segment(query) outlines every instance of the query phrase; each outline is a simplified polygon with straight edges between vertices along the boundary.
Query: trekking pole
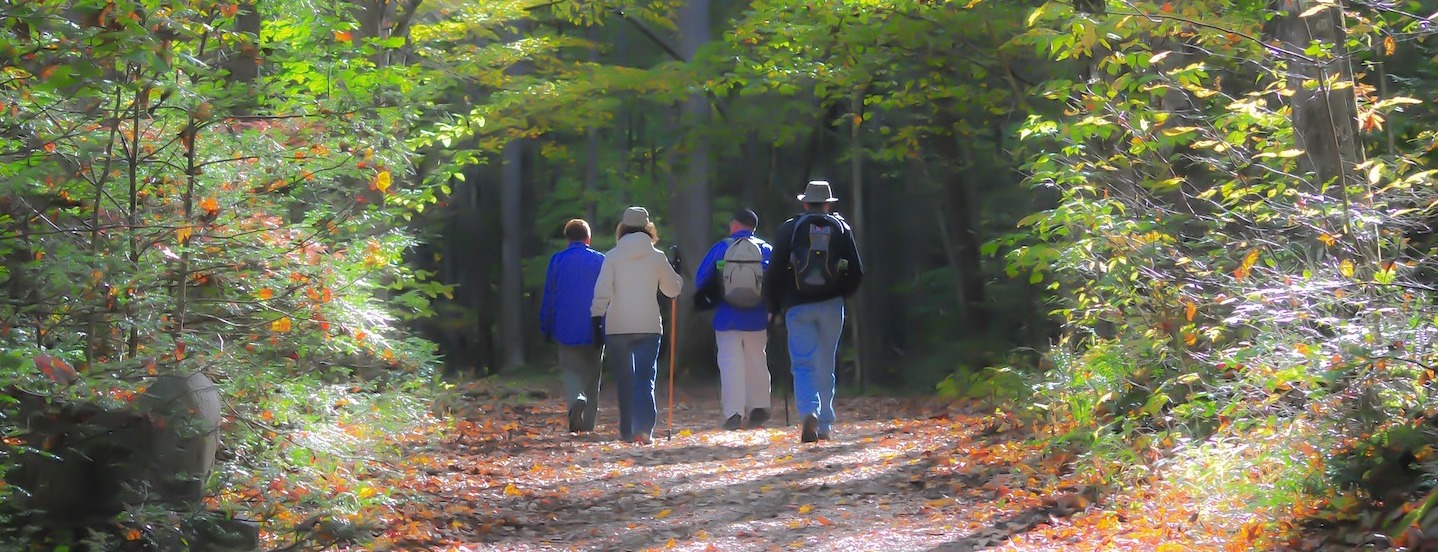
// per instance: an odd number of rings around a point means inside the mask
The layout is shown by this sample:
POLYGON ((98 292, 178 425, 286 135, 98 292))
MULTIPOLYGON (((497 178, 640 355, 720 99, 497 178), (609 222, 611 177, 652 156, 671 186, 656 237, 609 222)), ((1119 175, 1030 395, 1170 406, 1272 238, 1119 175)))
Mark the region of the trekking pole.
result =
MULTIPOLYGON (((781 393, 783 397, 785 420, 785 427, 790 426, 789 398, 793 388, 792 371, 789 371, 789 379, 791 383, 789 389, 783 389, 781 385, 781 393)), ((773 331, 775 327, 782 319, 778 317, 773 317, 765 330, 773 331)))
POLYGON ((669 373, 667 427, 667 433, 666 440, 672 440, 672 428, 674 401, 674 383, 677 342, 676 338, 677 332, 677 307, 678 297, 670 299, 671 307, 669 361, 669 373))

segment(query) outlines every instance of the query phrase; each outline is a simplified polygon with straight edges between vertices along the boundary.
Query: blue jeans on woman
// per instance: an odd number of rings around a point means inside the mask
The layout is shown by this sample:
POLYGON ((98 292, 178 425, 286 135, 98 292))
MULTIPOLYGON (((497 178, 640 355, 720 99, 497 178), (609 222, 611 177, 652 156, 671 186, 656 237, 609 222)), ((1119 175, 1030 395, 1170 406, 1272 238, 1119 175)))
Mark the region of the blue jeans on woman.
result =
POLYGON ((657 417, 657 407, 654 395, 658 356, 660 345, 661 334, 613 334, 605 337, 605 361, 615 376, 620 417, 619 427, 621 439, 627 441, 639 435, 652 436, 657 417))
POLYGON ((835 372, 837 351, 844 320, 844 299, 839 297, 818 302, 795 305, 786 311, 785 322, 788 329, 788 346, 791 358, 791 370, 794 382, 795 405, 801 419, 810 414, 816 414, 818 419, 818 433, 828 434, 835 419, 833 404, 836 383, 835 372))

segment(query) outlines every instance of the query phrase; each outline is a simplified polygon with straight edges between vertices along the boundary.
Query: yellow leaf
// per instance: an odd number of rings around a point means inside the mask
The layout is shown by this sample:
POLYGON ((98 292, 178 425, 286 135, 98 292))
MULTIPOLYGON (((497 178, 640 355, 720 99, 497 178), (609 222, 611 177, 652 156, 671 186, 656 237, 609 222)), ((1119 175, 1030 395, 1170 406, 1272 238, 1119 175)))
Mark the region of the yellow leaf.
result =
POLYGON ((655 520, 661 520, 666 518, 673 513, 671 509, 664 509, 655 516, 655 520))
POLYGON ((1386 36, 1383 42, 1384 56, 1393 56, 1396 50, 1396 40, 1391 36, 1386 36))
POLYGON ((1195 346, 1197 342, 1197 337, 1195 334, 1189 333, 1185 334, 1184 341, 1186 345, 1191 346, 1195 346))
POLYGON ((1351 278, 1354 273, 1355 265, 1351 260, 1345 259, 1340 264, 1339 269, 1341 274, 1345 277, 1351 278))
POLYGON ((378 173, 375 180, 375 188, 382 192, 387 192, 388 188, 390 188, 392 184, 392 177, 389 171, 385 170, 378 173))
POLYGON ((283 317, 272 322, 272 330, 278 333, 284 333, 290 331, 292 327, 292 321, 287 317, 283 317))
POLYGON ((807 514, 813 510, 813 505, 806 504, 801 506, 798 510, 798 514, 807 514))
POLYGON ((671 549, 675 548, 677 544, 676 539, 670 538, 666 543, 664 547, 666 549, 671 549))
POLYGON ((193 232, 193 228, 190 226, 186 226, 180 228, 176 230, 178 239, 181 244, 187 243, 189 239, 193 232))
POLYGON ((1197 310, 1196 305, 1192 302, 1187 302, 1185 306, 1185 313, 1187 321, 1192 322, 1194 319, 1197 310))
POLYGON ((503 489, 503 494, 507 496, 519 496, 523 493, 512 483, 510 483, 503 489))
POLYGON ((1245 270, 1251 269, 1256 263, 1258 259, 1259 253, 1257 249, 1253 249, 1248 253, 1243 261, 1242 266, 1245 270))
POLYGON ((682 437, 686 437, 691 436, 693 435, 693 431, 689 429, 684 429, 679 432, 679 436, 682 437))
POLYGON ((256 296, 261 300, 267 300, 273 297, 273 290, 269 288, 263 288, 257 292, 256 296))
POLYGON ((1336 243, 1337 239, 1335 236, 1325 233, 1323 233, 1318 237, 1319 241, 1330 247, 1336 243))
POLYGON ((365 486, 358 489, 357 496, 362 499, 370 498, 374 496, 379 492, 373 487, 365 486))

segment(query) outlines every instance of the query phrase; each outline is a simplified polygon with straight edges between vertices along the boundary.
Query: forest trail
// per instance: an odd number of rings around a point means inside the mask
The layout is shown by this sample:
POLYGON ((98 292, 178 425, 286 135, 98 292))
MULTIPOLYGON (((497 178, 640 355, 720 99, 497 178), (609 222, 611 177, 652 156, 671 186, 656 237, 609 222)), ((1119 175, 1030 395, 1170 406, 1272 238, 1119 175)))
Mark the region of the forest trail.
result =
POLYGON ((456 408, 455 427, 441 430, 442 439, 407 454, 411 476, 395 483, 411 495, 381 538, 381 547, 398 550, 850 550, 1125 549, 1174 539, 1193 528, 1166 525, 1162 519, 1124 523, 1124 515, 1091 508, 1068 469, 1073 456, 1053 455, 1021 442, 1030 434, 1006 416, 974 407, 894 398, 840 398, 833 440, 799 444, 796 415, 786 427, 780 408, 765 429, 720 431, 716 388, 698 387, 678 392, 672 439, 665 439, 662 389, 660 420, 653 447, 616 442, 612 394, 601 403, 601 423, 596 433, 575 435, 565 431, 562 400, 514 395, 507 398, 476 391, 456 408))

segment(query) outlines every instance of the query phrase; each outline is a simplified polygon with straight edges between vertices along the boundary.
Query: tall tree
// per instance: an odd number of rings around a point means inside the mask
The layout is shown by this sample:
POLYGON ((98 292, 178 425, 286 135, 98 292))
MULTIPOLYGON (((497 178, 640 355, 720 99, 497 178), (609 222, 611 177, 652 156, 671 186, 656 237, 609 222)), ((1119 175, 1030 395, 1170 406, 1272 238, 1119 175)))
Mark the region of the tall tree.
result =
MULTIPOLYGON (((710 100, 701 82, 691 82, 692 91, 681 105, 681 123, 687 132, 683 152, 685 156, 683 177, 672 186, 674 197, 673 222, 677 230, 677 242, 684 261, 685 278, 691 285, 714 230, 711 188, 711 141, 706 129, 712 110, 710 100)), ((679 53, 686 62, 695 63, 700 48, 710 41, 710 2, 706 0, 686 0, 678 13, 679 53)), ((703 338, 708 334, 689 321, 698 321, 689 301, 680 301, 682 326, 694 331, 686 331, 686 336, 695 336, 682 341, 687 344, 706 345, 699 350, 707 350, 712 340, 703 338)))

